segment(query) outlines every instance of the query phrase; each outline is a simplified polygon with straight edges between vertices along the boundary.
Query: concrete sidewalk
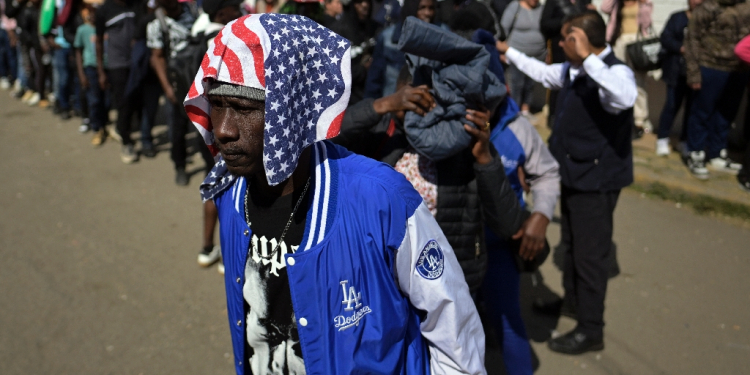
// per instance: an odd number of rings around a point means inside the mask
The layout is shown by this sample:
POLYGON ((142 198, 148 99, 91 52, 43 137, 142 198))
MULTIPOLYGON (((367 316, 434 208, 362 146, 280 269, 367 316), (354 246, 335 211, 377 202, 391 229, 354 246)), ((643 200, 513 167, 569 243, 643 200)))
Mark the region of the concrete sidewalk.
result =
POLYGON ((641 190, 647 190, 655 184, 661 184, 673 192, 680 192, 689 197, 695 198, 708 197, 734 204, 742 205, 750 209, 750 195, 739 188, 735 173, 724 171, 714 170, 709 166, 710 176, 709 180, 700 180, 692 176, 682 161, 678 152, 674 151, 667 157, 660 157, 655 154, 656 135, 652 134, 647 134, 640 139, 633 142, 634 155, 634 162, 635 188, 641 190))

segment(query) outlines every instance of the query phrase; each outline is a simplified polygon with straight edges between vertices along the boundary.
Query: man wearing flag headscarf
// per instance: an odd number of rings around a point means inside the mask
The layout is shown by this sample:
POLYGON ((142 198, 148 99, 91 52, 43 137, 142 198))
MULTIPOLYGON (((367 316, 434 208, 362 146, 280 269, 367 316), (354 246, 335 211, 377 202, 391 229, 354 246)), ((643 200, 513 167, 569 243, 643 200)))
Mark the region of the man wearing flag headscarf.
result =
POLYGON ((326 140, 337 135, 351 90, 350 42, 311 20, 300 16, 266 14, 245 16, 226 25, 209 48, 185 102, 186 112, 219 160, 201 187, 203 200, 214 199, 219 212, 229 320, 237 374, 484 374, 484 333, 455 254, 418 193, 402 175, 385 165, 352 153, 326 140))

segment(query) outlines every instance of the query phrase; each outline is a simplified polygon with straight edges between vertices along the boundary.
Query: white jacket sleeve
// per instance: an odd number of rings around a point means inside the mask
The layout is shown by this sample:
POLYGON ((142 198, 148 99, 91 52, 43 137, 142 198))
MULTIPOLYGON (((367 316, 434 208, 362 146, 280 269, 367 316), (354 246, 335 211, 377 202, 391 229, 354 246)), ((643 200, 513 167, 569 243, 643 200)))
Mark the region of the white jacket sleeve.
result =
POLYGON ((485 345, 485 337, 481 322, 456 256, 443 233, 423 202, 407 221, 406 234, 396 256, 396 275, 400 289, 409 298, 412 306, 427 313, 420 326, 421 332, 429 347, 432 374, 487 374, 484 367, 485 345))

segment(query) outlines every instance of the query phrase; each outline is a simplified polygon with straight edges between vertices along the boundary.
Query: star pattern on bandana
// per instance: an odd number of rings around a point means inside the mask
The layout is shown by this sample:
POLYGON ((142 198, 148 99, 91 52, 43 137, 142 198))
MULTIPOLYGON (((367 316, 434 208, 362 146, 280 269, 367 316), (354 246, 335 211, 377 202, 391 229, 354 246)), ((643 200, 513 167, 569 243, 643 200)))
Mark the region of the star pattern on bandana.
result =
POLYGON ((267 14, 261 18, 261 23, 270 37, 271 47, 265 62, 265 74, 267 85, 266 96, 264 164, 269 182, 276 183, 283 181, 296 166, 297 160, 303 149, 315 141, 317 134, 317 125, 322 113, 341 98, 345 90, 340 63, 349 46, 348 42, 336 34, 305 17, 280 17, 275 14, 267 14))

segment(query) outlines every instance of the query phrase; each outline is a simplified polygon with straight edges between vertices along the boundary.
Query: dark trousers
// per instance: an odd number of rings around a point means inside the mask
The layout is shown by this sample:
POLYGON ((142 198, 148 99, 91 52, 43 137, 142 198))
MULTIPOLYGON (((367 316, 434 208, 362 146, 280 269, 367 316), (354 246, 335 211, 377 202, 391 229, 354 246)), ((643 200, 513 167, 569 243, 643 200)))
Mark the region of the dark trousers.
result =
POLYGON ((159 98, 163 92, 160 84, 157 79, 151 80, 145 79, 141 89, 142 94, 141 123, 141 142, 143 147, 146 148, 153 146, 152 130, 154 125, 159 103, 159 98))
POLYGON ((136 100, 132 95, 126 97, 125 92, 129 75, 130 68, 119 68, 117 69, 111 69, 107 70, 107 74, 111 87, 112 99, 116 106, 118 112, 116 126, 117 131, 121 137, 123 145, 130 145, 134 143, 130 137, 131 129, 131 124, 132 118, 137 109, 136 100))
POLYGON ((562 241, 568 244, 570 250, 566 253, 563 272, 563 285, 566 298, 576 306, 578 329, 593 337, 602 337, 604 324, 603 316, 605 296, 607 287, 613 229, 613 214, 621 190, 605 192, 584 192, 563 186, 561 191, 562 229, 562 241))
POLYGON ((100 88, 98 78, 97 67, 84 67, 84 70, 89 86, 86 92, 86 98, 89 112, 88 116, 90 121, 89 125, 92 131, 98 131, 106 124, 107 118, 107 114, 105 106, 105 92, 100 88))
MULTIPOLYGON (((187 116, 183 104, 178 102, 172 106, 170 136, 172 145, 171 150, 171 157, 174 163, 176 169, 185 169, 187 156, 187 146, 186 137, 189 131, 195 128, 187 116)), ((201 155, 204 160, 207 170, 210 170, 214 164, 214 159, 204 142, 203 139, 199 139, 198 142, 201 155)))
POLYGON ((47 53, 43 52, 40 46, 37 45, 32 48, 31 52, 33 56, 32 60, 35 77, 35 82, 36 92, 39 93, 41 99, 45 101, 47 92, 47 81, 51 70, 51 56, 47 53))
POLYGON ((57 78, 57 86, 55 90, 58 105, 61 110, 68 110, 73 107, 79 111, 81 107, 78 97, 79 93, 76 89, 76 85, 74 65, 72 58, 72 48, 59 48, 54 51, 54 67, 57 78), (71 107, 70 98, 75 93, 73 105, 71 107))
POLYGON ((35 57, 33 51, 33 47, 28 43, 18 43, 22 45, 21 46, 22 67, 26 81, 26 88, 32 91, 37 91, 36 82, 36 67, 35 57))
POLYGON ((0 77, 6 77, 12 84, 18 75, 18 64, 17 49, 15 46, 11 46, 8 34, 6 30, 0 28, 0 77))
POLYGON ((748 72, 726 72, 708 68, 700 67, 701 75, 701 89, 695 92, 695 96, 692 103, 687 133, 688 147, 689 151, 706 151, 707 160, 718 157, 722 149, 726 148, 728 134, 731 122, 735 119, 748 78, 748 72))
POLYGON ((686 130, 692 102, 693 92, 688 86, 686 81, 686 77, 680 76, 675 85, 667 85, 666 90, 666 100, 660 116, 658 132, 658 139, 668 138, 676 116, 684 100, 685 108, 683 119, 682 133, 679 140, 686 140, 686 130))

